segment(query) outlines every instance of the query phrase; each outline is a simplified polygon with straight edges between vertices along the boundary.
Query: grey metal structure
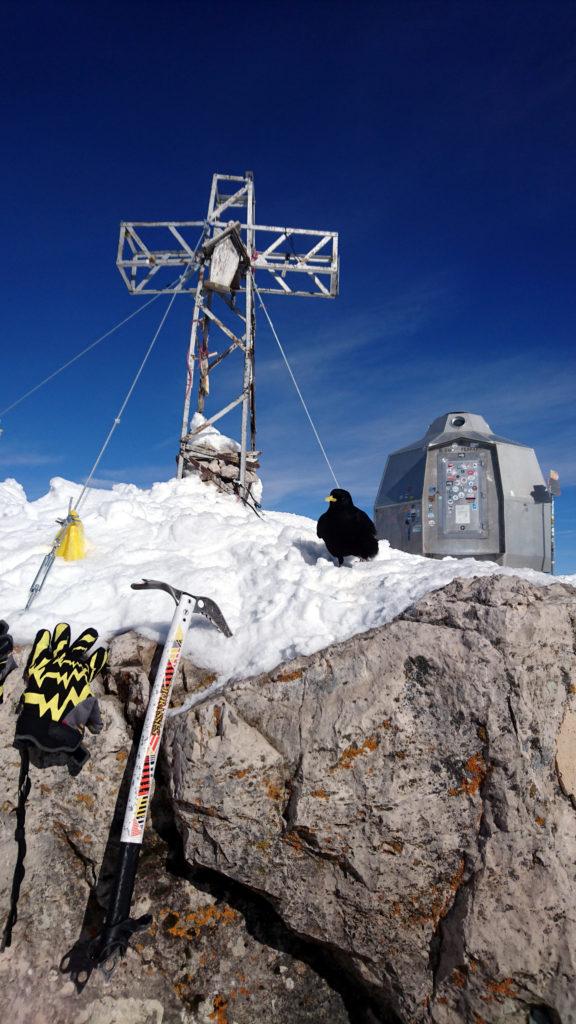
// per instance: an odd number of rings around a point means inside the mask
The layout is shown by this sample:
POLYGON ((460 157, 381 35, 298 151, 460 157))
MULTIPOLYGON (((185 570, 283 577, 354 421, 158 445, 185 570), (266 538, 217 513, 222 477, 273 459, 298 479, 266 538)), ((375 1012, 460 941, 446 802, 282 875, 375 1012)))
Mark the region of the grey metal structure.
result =
POLYGON ((435 419, 423 438, 389 455, 374 506, 374 515, 378 536, 400 550, 440 558, 447 556, 483 559, 514 567, 527 567, 551 573, 551 497, 533 449, 494 434, 482 416, 466 412, 451 412, 435 419))
POLYGON ((254 350, 255 331, 254 286, 262 293, 302 297, 333 298, 337 295, 339 267, 337 232, 257 225, 255 221, 255 199, 253 175, 248 171, 242 176, 213 174, 207 214, 205 221, 129 222, 121 223, 117 261, 118 268, 131 294, 172 293, 177 289, 175 280, 187 266, 191 272, 177 291, 195 296, 187 359, 187 375, 178 461, 178 478, 184 474, 186 442, 242 404, 241 447, 238 485, 241 495, 246 496, 246 461, 256 461, 255 441, 256 434, 254 350), (199 368, 197 411, 203 413, 210 386, 210 374, 228 355, 237 350, 244 354, 241 392, 189 434, 189 421, 195 361, 199 368), (212 329, 226 345, 223 351, 210 353, 208 341, 212 329), (250 444, 248 448, 248 423, 250 427, 250 444), (228 220, 234 212, 238 220, 228 220), (218 314, 212 308, 218 302, 218 314))

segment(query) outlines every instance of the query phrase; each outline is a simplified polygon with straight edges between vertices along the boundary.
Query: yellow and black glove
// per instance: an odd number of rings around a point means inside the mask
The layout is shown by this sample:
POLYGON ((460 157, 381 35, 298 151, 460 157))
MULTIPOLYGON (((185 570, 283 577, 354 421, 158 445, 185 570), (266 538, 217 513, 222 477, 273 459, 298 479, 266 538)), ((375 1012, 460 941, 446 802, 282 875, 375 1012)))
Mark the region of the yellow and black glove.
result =
POLYGON ((40 718, 47 716, 49 720, 66 724, 79 729, 86 725, 92 732, 99 732, 102 726, 97 702, 92 693, 90 684, 106 663, 108 654, 104 648, 98 648, 89 655, 89 650, 98 638, 98 632, 93 628, 88 628, 72 643, 69 624, 59 622, 52 634, 46 628, 37 633, 28 662, 25 675, 26 688, 23 697, 23 710, 37 713, 40 718))
POLYGON ((9 626, 4 620, 0 620, 0 705, 3 701, 4 682, 8 675, 16 666, 16 662, 12 655, 13 647, 12 637, 8 632, 9 626))

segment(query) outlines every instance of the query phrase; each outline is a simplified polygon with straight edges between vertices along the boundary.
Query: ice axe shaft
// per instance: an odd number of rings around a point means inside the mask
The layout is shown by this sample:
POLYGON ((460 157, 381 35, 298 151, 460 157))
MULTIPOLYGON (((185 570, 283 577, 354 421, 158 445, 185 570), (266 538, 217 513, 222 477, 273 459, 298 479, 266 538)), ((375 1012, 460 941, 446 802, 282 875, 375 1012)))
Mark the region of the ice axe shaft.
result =
POLYGON ((181 657, 183 645, 193 613, 203 614, 228 638, 232 634, 218 606, 210 599, 189 594, 160 581, 144 580, 140 583, 132 584, 132 589, 161 589, 170 594, 176 602, 176 606, 152 689, 139 743, 127 802, 113 887, 103 930, 91 945, 92 966, 99 964, 107 974, 111 973, 120 957, 125 953, 131 937, 136 932, 148 927, 152 919, 149 914, 136 919, 130 917, 131 904, 159 749, 172 688, 181 657))

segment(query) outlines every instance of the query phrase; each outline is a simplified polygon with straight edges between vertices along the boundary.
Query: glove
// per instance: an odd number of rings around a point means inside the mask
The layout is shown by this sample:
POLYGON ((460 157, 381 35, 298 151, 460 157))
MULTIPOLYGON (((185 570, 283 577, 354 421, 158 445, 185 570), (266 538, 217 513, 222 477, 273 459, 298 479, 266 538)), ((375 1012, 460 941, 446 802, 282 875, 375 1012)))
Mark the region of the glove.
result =
POLYGON ((13 647, 12 637, 8 632, 9 626, 4 620, 0 620, 0 705, 3 701, 3 696, 4 682, 8 675, 16 666, 16 662, 12 655, 13 647))
POLYGON ((47 715, 49 720, 65 723, 81 730, 86 723, 94 731, 100 731, 101 723, 97 701, 92 694, 90 684, 106 663, 109 652, 100 647, 88 656, 88 651, 99 636, 95 628, 88 628, 72 643, 69 624, 59 623, 51 635, 49 630, 45 629, 38 632, 28 662, 25 677, 26 688, 23 697, 24 709, 31 710, 35 705, 40 717, 47 715))

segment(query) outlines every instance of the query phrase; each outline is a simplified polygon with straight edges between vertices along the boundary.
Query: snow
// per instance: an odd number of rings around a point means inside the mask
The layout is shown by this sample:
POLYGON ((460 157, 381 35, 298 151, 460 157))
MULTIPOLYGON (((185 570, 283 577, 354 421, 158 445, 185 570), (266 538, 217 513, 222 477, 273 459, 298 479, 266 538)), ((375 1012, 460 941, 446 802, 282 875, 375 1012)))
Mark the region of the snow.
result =
POLYGON ((197 664, 217 674, 217 684, 268 670, 293 657, 307 654, 389 621, 416 600, 456 578, 500 574, 517 575, 541 586, 560 580, 576 585, 576 576, 555 578, 530 570, 514 570, 471 559, 434 560, 402 553, 381 542, 379 555, 371 563, 350 559, 339 569, 316 535, 316 521, 289 513, 266 512, 261 520, 236 499, 193 477, 154 484, 148 491, 129 484, 116 484, 112 490, 90 490, 81 511, 87 542, 87 558, 77 562, 56 561, 42 591, 28 613, 23 611, 31 584, 58 528, 55 519, 65 516, 70 498, 77 498, 81 487, 60 477, 53 480, 48 494, 29 503, 21 485, 12 479, 0 484, 0 617, 8 620, 16 643, 30 642, 38 629, 67 620, 75 632, 94 624, 104 641, 130 628, 156 639, 164 639, 173 613, 173 602, 165 593, 131 591, 130 584, 144 577, 165 581, 180 589, 215 599, 234 634, 229 640, 199 616, 188 633, 186 652, 197 664))
MULTIPOLYGON (((196 443, 199 445, 207 445, 219 452, 239 452, 241 448, 240 444, 232 439, 223 434, 212 424, 203 429, 196 437, 196 443)), ((190 425, 191 432, 197 429, 206 422, 206 419, 201 413, 197 412, 193 416, 190 425)))

